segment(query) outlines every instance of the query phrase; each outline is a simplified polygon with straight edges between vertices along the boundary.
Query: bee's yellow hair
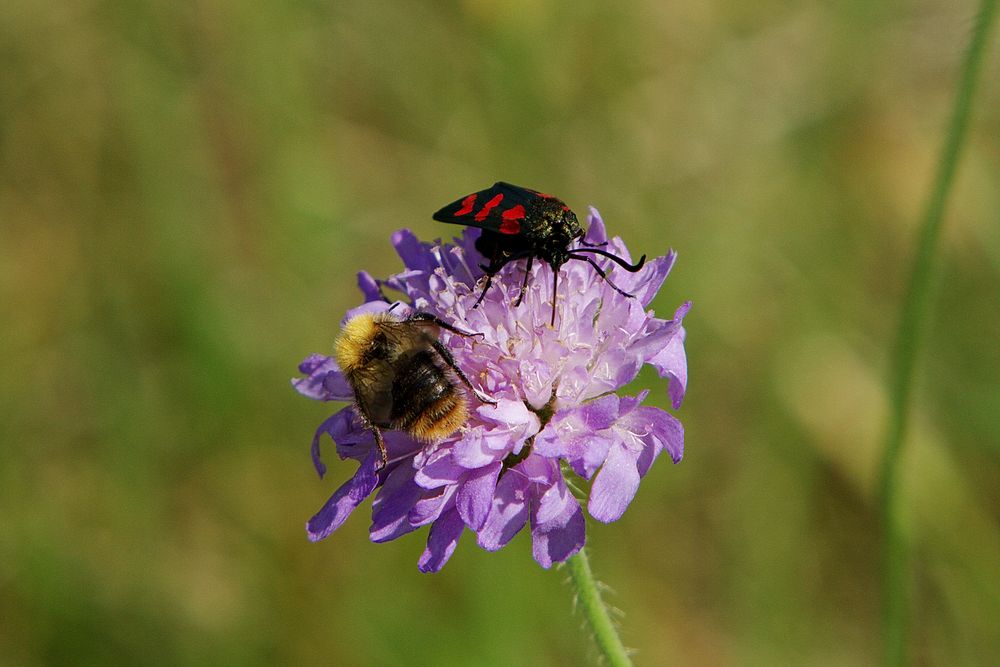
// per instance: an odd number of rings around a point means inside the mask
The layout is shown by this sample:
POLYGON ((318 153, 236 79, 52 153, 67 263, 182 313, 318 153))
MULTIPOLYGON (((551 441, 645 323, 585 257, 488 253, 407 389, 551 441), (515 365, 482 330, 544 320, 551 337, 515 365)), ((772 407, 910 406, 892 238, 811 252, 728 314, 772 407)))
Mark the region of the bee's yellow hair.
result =
POLYGON ((375 314, 367 313, 356 316, 348 321, 344 326, 334 345, 334 355, 337 363, 343 372, 348 373, 356 369, 362 363, 364 350, 375 335, 378 329, 375 314))

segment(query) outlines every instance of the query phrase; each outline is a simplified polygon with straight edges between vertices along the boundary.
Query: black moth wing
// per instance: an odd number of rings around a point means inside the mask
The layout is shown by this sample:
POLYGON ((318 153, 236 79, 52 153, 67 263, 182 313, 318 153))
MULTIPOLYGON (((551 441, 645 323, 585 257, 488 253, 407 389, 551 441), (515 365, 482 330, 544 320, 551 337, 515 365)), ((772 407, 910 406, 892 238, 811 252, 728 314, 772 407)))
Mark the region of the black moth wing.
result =
POLYGON ((498 182, 489 188, 470 194, 443 207, 432 215, 433 219, 442 222, 469 226, 506 234, 511 234, 504 225, 503 213, 514 211, 520 206, 520 214, 519 218, 523 218, 525 214, 539 198, 549 198, 537 191, 504 182, 498 182))

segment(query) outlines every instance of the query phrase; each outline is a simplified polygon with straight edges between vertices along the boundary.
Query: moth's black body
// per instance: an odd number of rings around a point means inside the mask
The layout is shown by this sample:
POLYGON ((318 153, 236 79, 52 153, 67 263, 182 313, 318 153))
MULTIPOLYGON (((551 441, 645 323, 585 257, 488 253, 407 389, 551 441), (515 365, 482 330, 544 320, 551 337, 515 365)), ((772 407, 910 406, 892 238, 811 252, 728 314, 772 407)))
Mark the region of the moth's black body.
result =
POLYGON ((582 240, 585 233, 575 214, 558 198, 537 191, 503 182, 497 182, 490 188, 469 195, 442 208, 433 215, 434 220, 476 227, 483 230, 474 246, 490 263, 481 266, 487 277, 486 283, 474 307, 480 304, 494 277, 508 262, 527 258, 526 272, 520 295, 514 305, 519 305, 524 295, 533 260, 537 257, 551 266, 553 271, 552 325, 555 321, 555 303, 559 269, 567 260, 574 259, 588 262, 613 289, 626 296, 631 296, 617 287, 591 257, 575 254, 582 252, 594 253, 610 258, 627 271, 636 272, 644 265, 645 255, 634 265, 599 248, 582 240), (580 241, 584 247, 571 247, 574 241, 580 241))

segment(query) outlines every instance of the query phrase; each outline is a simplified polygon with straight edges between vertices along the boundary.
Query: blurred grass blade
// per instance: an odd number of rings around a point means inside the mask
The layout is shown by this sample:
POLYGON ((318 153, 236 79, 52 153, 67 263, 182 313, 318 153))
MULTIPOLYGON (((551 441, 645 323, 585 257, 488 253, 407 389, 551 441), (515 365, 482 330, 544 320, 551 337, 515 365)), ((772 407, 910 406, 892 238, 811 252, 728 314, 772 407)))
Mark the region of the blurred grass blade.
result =
POLYGON ((925 314, 944 209, 951 189, 966 133, 978 76, 996 9, 996 0, 983 0, 973 28, 970 44, 963 61, 961 77, 933 188, 921 224, 916 256, 902 308, 889 377, 890 409, 884 443, 880 479, 879 498, 883 524, 886 664, 905 665, 909 619, 907 590, 909 583, 907 556, 900 516, 898 490, 899 461, 910 409, 913 373, 921 339, 921 325, 925 314))

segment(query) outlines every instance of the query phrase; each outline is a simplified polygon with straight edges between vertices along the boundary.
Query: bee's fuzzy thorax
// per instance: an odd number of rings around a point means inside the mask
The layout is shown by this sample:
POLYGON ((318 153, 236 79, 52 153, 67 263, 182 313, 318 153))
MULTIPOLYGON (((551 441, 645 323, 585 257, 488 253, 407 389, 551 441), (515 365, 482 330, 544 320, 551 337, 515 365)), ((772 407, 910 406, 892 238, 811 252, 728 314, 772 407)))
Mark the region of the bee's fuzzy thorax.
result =
POLYGON ((335 359, 342 371, 349 372, 359 367, 363 362, 364 349, 377 332, 376 318, 374 314, 366 313, 357 316, 348 321, 344 326, 341 333, 337 338, 334 345, 335 359))

